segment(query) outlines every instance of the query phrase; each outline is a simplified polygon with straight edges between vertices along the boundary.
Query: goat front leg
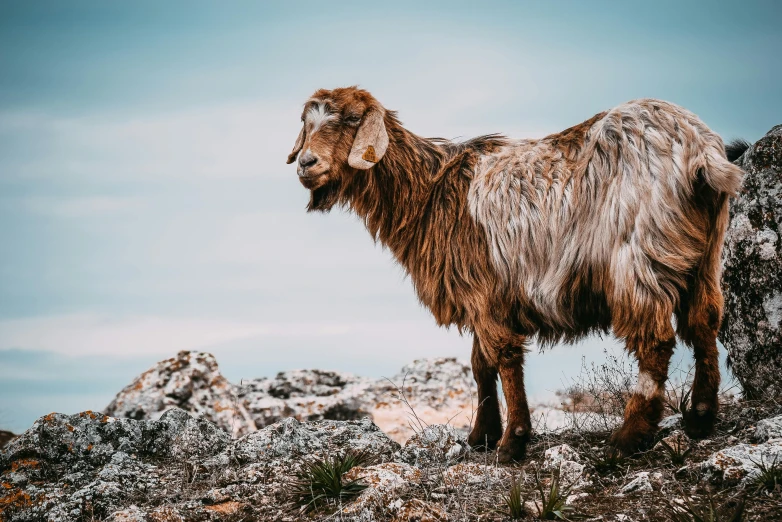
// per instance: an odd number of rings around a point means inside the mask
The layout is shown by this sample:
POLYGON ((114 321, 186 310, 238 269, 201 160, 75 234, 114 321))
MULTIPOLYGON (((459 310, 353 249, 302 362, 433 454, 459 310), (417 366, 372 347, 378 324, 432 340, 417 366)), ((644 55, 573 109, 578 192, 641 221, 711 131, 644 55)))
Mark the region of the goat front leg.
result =
POLYGON ((671 330, 671 337, 662 341, 646 339, 633 342, 628 341, 628 349, 635 354, 638 361, 639 372, 637 385, 626 405, 623 424, 611 437, 610 444, 624 455, 630 455, 643 449, 651 443, 656 432, 664 410, 664 386, 667 379, 669 363, 675 347, 675 339, 671 330))
POLYGON ((489 359, 484 353, 477 334, 474 335, 471 360, 472 370, 478 389, 478 404, 473 426, 467 441, 473 448, 490 450, 494 448, 502 436, 502 422, 500 413, 497 389, 498 370, 496 364, 489 363, 489 359))
POLYGON ((526 447, 531 435, 531 426, 530 413, 524 386, 524 375, 523 368, 525 348, 523 343, 514 343, 500 349, 498 355, 498 366, 508 412, 506 427, 498 448, 498 460, 502 463, 520 461, 525 457, 526 447))

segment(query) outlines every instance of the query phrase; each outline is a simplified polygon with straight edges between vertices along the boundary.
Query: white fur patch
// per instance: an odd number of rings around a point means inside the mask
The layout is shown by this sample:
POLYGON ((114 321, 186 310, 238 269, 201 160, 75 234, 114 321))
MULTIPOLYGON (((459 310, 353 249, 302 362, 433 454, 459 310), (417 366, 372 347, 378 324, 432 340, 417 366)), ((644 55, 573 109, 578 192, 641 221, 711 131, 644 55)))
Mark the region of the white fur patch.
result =
POLYGON ((638 381, 634 392, 641 395, 648 399, 652 398, 662 389, 649 373, 641 371, 638 376, 638 381))
POLYGON ((305 116, 305 123, 309 124, 311 127, 309 131, 310 137, 324 124, 337 118, 335 114, 328 112, 323 102, 318 102, 315 106, 311 107, 307 112, 305 116))
POLYGON ((468 196, 470 214, 486 233, 492 261, 504 285, 518 291, 549 324, 562 328, 572 327, 577 322, 571 311, 561 305, 571 297, 572 288, 567 285, 573 275, 595 270, 609 292, 605 297, 608 305, 631 303, 637 316, 670 317, 676 305, 671 289, 680 283, 670 275, 683 273, 697 264, 704 253, 698 241, 691 240, 683 223, 690 223, 692 188, 701 171, 711 185, 732 194, 741 178, 741 171, 725 159, 722 140, 687 110, 658 100, 637 100, 610 110, 584 133, 578 154, 566 158, 564 149, 547 139, 514 141, 477 161, 468 196))

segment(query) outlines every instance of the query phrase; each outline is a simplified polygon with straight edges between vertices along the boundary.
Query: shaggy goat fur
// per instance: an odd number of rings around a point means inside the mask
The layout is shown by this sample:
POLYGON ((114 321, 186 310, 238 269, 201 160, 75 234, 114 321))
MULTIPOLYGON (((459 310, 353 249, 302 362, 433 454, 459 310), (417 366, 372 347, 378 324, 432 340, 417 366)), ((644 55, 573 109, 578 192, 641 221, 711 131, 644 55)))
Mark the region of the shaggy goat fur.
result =
POLYGON ((717 409, 718 370, 716 336, 722 312, 719 258, 728 216, 728 198, 738 191, 743 172, 727 160, 722 140, 693 114, 668 102, 646 99, 626 103, 560 133, 537 140, 511 140, 495 134, 460 143, 421 138, 404 129, 394 113, 383 108, 367 91, 351 88, 317 91, 305 105, 302 130, 288 162, 299 156, 299 181, 312 192, 308 209, 326 211, 339 203, 362 217, 371 236, 385 244, 410 275, 419 298, 439 323, 474 332, 473 370, 478 386, 480 403, 470 441, 474 445, 500 445, 500 460, 522 458, 531 427, 523 382, 523 360, 528 338, 535 335, 544 343, 576 340, 593 331, 613 332, 639 360, 639 384, 629 402, 623 425, 611 439, 622 452, 634 452, 655 430, 662 413, 662 391, 675 341, 671 318, 675 315, 679 337, 694 349, 696 364, 691 410, 684 416, 689 434, 702 437, 712 429, 717 409), (500 374, 508 408, 507 426, 503 435, 495 385, 500 374))

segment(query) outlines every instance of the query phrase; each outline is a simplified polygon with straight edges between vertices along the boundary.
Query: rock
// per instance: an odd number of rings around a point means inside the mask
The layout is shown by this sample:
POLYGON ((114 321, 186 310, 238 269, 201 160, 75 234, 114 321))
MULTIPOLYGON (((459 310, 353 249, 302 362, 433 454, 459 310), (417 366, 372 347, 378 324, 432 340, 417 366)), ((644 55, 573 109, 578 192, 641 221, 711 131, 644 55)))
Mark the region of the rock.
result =
POLYGON ((349 373, 315 370, 294 370, 280 373, 273 379, 255 379, 248 381, 237 387, 238 398, 257 426, 266 426, 285 418, 292 417, 302 421, 327 420, 356 420, 368 415, 367 394, 373 384, 372 380, 356 377, 349 373))
POLYGON ((412 436, 398 453, 397 460, 416 466, 433 466, 454 464, 464 456, 470 449, 464 434, 449 425, 430 425, 412 436))
POLYGON ((466 432, 472 416, 473 381, 469 365, 450 358, 416 360, 391 379, 372 380, 340 372, 316 370, 295 370, 278 373, 276 377, 246 380, 238 385, 231 384, 223 377, 213 356, 207 353, 182 351, 176 357, 162 361, 141 375, 119 393, 106 409, 108 415, 139 420, 156 420, 168 409, 179 408, 210 420, 235 437, 242 436, 286 418, 294 418, 301 421, 331 420, 356 420, 369 416, 398 442, 403 442, 413 434, 408 422, 414 411, 419 426, 448 422, 466 432))
POLYGON ((407 522, 411 521, 422 522, 439 522, 448 520, 447 514, 438 507, 429 502, 417 499, 411 499, 402 503, 398 510, 396 515, 391 522, 407 522))
POLYGON ((141 420, 155 420, 160 418, 165 411, 176 408, 204 417, 226 431, 237 436, 254 431, 256 427, 246 410, 237 401, 233 385, 225 379, 219 371, 216 360, 211 354, 203 352, 180 351, 176 357, 161 361, 138 377, 118 394, 105 410, 106 415, 141 420))
POLYGON ((389 462, 367 467, 355 467, 344 475, 343 480, 359 480, 369 486, 354 501, 343 510, 344 515, 358 515, 368 520, 381 513, 394 512, 401 508, 401 503, 395 505, 395 501, 421 480, 421 470, 404 463, 389 462))
POLYGON ((542 471, 559 473, 560 482, 565 488, 572 489, 579 489, 589 484, 586 476, 584 472, 586 466, 581 463, 582 458, 572 447, 566 444, 562 444, 548 449, 544 452, 544 459, 542 465, 542 471))
POLYGON ((633 493, 637 493, 650 492, 654 491, 653 483, 659 487, 662 483, 662 474, 659 472, 652 473, 647 471, 642 471, 634 474, 629 482, 621 488, 617 496, 624 496, 633 493))
POLYGON ((653 449, 665 452, 670 450, 666 449, 663 443, 667 444, 672 449, 675 451, 684 452, 690 447, 690 438, 680 430, 675 430, 668 436, 663 438, 655 445, 653 449))
POLYGON ((288 418, 235 441, 233 445, 233 457, 240 462, 255 462, 260 461, 288 470, 297 467, 296 462, 306 457, 325 456, 350 451, 365 452, 382 461, 391 460, 395 453, 399 449, 399 445, 390 439, 375 425, 367 418, 357 421, 335 421, 329 420, 309 422, 301 422, 293 418, 288 418))
POLYGON ((582 460, 581 456, 572 447, 567 444, 563 444, 546 449, 544 453, 543 469, 553 469, 558 468, 562 461, 570 461, 581 462, 582 460))
POLYGON ((659 424, 660 431, 677 429, 682 426, 682 414, 678 413, 673 415, 668 416, 662 419, 659 424))
POLYGON ((723 256, 724 267, 723 288, 725 299, 724 317, 720 337, 728 352, 728 363, 748 396, 755 398, 765 394, 775 396, 782 393, 782 382, 778 377, 782 368, 782 239, 782 125, 778 125, 746 151, 736 162, 746 173, 742 191, 731 204, 731 220, 727 233, 723 256))
POLYGON ((449 424, 467 433, 475 409, 478 405, 473 404, 473 396, 477 393, 469 364, 453 358, 418 359, 412 363, 403 367, 399 373, 389 379, 380 379, 374 386, 369 410, 375 423, 392 438, 402 443, 414 434, 411 422, 418 429, 426 425, 449 424))
POLYGON ((738 483, 746 484, 760 474, 758 463, 768 466, 776 462, 782 463, 782 439, 777 439, 760 444, 738 444, 719 451, 713 454, 704 462, 697 466, 705 473, 705 478, 714 483, 721 483, 728 486, 738 483))
POLYGON ((757 441, 767 441, 771 439, 782 438, 782 415, 777 416, 761 420, 757 423, 753 438, 757 441))
POLYGON ((510 477, 510 473, 506 468, 481 464, 464 462, 457 464, 446 469, 441 475, 443 483, 447 489, 457 488, 463 486, 475 486, 488 487, 496 485, 506 480, 510 477))
POLYGON ((0 504, 4 518, 17 521, 49 520, 55 522, 85 519, 105 519, 117 521, 154 520, 279 519, 287 486, 304 463, 349 450, 364 451, 377 461, 389 461, 400 447, 369 420, 300 422, 291 418, 259 430, 240 439, 235 439, 203 417, 194 417, 182 410, 167 410, 158 420, 143 421, 113 417, 90 411, 75 415, 50 414, 42 418, 0 452, 0 474, 3 486, 0 490, 0 504))

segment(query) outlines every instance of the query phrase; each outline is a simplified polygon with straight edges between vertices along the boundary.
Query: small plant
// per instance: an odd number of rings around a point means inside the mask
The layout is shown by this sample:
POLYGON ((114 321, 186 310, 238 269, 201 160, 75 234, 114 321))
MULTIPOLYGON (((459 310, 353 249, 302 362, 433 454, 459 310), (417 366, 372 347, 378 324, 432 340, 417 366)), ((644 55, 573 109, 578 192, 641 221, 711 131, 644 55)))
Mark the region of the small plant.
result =
POLYGON ((511 519, 520 519, 525 517, 526 513, 522 496, 521 482, 514 479, 511 484, 511 487, 507 495, 503 495, 503 499, 507 507, 509 515, 511 519))
POLYGON ((341 501, 355 498, 368 486, 357 480, 349 481, 343 481, 343 474, 354 467, 368 465, 371 461, 371 457, 365 452, 348 451, 345 454, 306 464, 298 474, 291 487, 290 496, 293 503, 305 511, 310 511, 324 507, 331 501, 337 500, 341 501))
POLYGON ((684 504, 669 503, 667 511, 669 519, 673 522, 741 522, 744 510, 744 499, 737 500, 731 499, 720 505, 716 501, 714 497, 709 493, 708 503, 699 505, 694 503, 691 498, 684 496, 684 504))
POLYGON ((673 444, 670 444, 662 439, 660 443, 667 452, 672 463, 677 466, 681 466, 685 463, 687 458, 692 451, 692 449, 684 442, 678 441, 673 444))
POLYGON ((679 388, 670 388, 666 389, 666 396, 665 403, 674 414, 680 414, 684 415, 688 410, 688 406, 691 390, 685 391, 683 387, 688 385, 685 381, 679 388))
POLYGON ((561 485, 560 473, 557 471, 551 474, 550 483, 547 491, 536 469, 535 477, 536 483, 536 487, 541 497, 540 502, 535 504, 539 520, 570 520, 581 517, 575 513, 575 509, 571 506, 567 505, 568 490, 561 485))
POLYGON ((583 454, 598 474, 609 474, 621 470, 625 463, 626 457, 620 452, 612 449, 608 451, 595 451, 589 450, 584 452, 583 454))
POLYGON ((767 491, 771 492, 775 490, 778 485, 782 485, 782 464, 775 458, 771 464, 765 464, 761 458, 760 462, 751 461, 760 471, 759 475, 753 480, 753 484, 758 492, 763 491, 767 491))

